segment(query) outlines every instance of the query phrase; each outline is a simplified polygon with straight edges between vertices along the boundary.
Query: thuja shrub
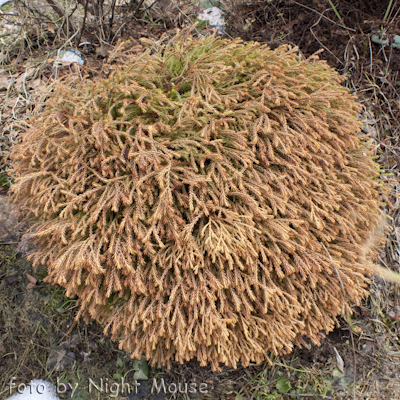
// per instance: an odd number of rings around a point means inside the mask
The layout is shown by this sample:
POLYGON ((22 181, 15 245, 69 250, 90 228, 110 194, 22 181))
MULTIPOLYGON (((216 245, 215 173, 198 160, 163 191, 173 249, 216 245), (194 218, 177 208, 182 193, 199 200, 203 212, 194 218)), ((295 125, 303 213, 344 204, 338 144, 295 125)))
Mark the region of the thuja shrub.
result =
POLYGON ((210 37, 198 39, 180 35, 165 45, 156 45, 114 69, 108 77, 96 82, 84 77, 71 85, 60 82, 43 104, 43 111, 31 121, 12 151, 14 184, 11 197, 31 227, 24 237, 35 265, 48 265, 47 281, 65 288, 68 296, 78 295, 80 307, 78 317, 98 319, 120 347, 138 358, 143 354, 155 365, 169 365, 172 359, 182 363, 195 357, 203 365, 209 363, 216 369, 222 363, 232 366, 263 362, 271 354, 290 353, 294 344, 304 345, 307 337, 315 343, 335 326, 337 316, 348 311, 365 295, 370 269, 362 260, 362 251, 371 259, 374 250, 365 249, 381 216, 379 171, 367 143, 360 139, 359 104, 341 83, 343 78, 318 57, 300 58, 296 49, 282 46, 273 51, 264 45, 210 37))

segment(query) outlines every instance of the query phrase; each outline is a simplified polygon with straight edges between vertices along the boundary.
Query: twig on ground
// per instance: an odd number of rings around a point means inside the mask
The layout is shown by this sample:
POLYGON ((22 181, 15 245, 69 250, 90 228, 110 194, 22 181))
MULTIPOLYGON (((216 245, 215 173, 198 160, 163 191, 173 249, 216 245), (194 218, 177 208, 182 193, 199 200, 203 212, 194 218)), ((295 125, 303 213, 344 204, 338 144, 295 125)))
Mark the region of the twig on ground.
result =
POLYGON ((138 4, 135 10, 134 15, 136 17, 139 11, 139 10, 142 5, 144 1, 145 0, 141 0, 138 4))
POLYGON ((109 38, 111 38, 112 32, 112 28, 114 20, 114 15, 116 3, 116 0, 112 0, 111 11, 111 15, 109 21, 109 38))
MULTIPOLYGON (((89 6, 88 6, 87 10, 90 14, 95 15, 95 13, 93 9, 93 6, 91 5, 89 6)), ((87 2, 83 0, 77 0, 77 4, 78 3, 84 7, 86 7, 86 4, 87 2)))
POLYGON ((143 10, 142 14, 143 14, 147 11, 151 9, 159 0, 154 0, 152 4, 148 6, 145 10, 143 10))
POLYGON ((343 62, 333 53, 324 45, 321 42, 316 36, 313 31, 312 28, 319 24, 320 20, 321 22, 322 15, 322 13, 320 17, 318 20, 310 29, 310 31, 319 44, 333 56, 342 66, 344 66, 343 62))
POLYGON ((83 33, 85 29, 86 21, 87 17, 88 7, 89 0, 86 0, 85 5, 84 11, 84 15, 82 25, 79 33, 79 37, 77 41, 77 45, 79 46, 83 33))
POLYGON ((357 32, 356 30, 351 28, 347 27, 344 25, 339 24, 316 10, 313 9, 309 7, 294 0, 292 0, 292 2, 311 11, 316 13, 322 17, 336 25, 341 27, 342 28, 353 32, 357 32))

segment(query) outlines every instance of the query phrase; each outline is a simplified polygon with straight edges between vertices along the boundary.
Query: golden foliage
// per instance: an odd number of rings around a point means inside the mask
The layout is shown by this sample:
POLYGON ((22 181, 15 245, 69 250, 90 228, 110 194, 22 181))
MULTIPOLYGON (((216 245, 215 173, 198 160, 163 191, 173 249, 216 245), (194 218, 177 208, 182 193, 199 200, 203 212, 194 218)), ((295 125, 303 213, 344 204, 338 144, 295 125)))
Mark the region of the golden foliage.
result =
POLYGON ((358 103, 341 83, 343 78, 315 56, 305 60, 295 50, 283 45, 274 51, 259 44, 210 37, 198 39, 179 36, 163 46, 154 46, 115 69, 106 79, 94 82, 87 78, 59 83, 44 104, 43 112, 31 122, 12 152, 14 168, 13 200, 32 225, 25 238, 33 250, 30 256, 36 264, 48 265, 47 281, 64 286, 68 295, 80 297, 79 317, 100 319, 114 340, 120 340, 120 347, 139 359, 143 353, 155 366, 197 358, 203 366, 209 361, 215 369, 222 363, 235 367, 237 363, 262 362, 270 352, 281 354, 291 352, 293 344, 304 345, 303 336, 317 343, 325 332, 333 330, 336 316, 361 301, 371 269, 361 261, 359 253, 381 218, 379 172, 359 134, 358 103))

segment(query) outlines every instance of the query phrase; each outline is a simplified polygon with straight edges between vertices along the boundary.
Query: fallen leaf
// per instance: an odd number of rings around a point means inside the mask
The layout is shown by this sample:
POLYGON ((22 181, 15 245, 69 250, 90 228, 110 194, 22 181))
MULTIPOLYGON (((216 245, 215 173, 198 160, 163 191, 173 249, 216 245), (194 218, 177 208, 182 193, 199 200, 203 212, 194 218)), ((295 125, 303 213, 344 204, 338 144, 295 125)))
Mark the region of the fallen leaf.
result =
POLYGON ((342 358, 335 347, 333 347, 333 348, 335 352, 337 363, 337 367, 342 374, 344 373, 344 362, 342 358))
POLYGON ((26 273, 26 278, 27 276, 28 281, 34 285, 36 285, 37 281, 37 279, 30 275, 31 274, 26 273))
POLYGON ((276 383, 276 387, 279 392, 283 393, 287 393, 291 388, 290 382, 288 378, 280 378, 276 383))
MULTIPOLYGON (((133 379, 138 380, 148 380, 149 371, 149 367, 147 361, 143 355, 141 359, 142 360, 133 360, 138 362, 136 363, 138 368, 134 374, 133 377, 133 379)), ((134 369, 135 369, 135 367, 131 368, 134 369)))

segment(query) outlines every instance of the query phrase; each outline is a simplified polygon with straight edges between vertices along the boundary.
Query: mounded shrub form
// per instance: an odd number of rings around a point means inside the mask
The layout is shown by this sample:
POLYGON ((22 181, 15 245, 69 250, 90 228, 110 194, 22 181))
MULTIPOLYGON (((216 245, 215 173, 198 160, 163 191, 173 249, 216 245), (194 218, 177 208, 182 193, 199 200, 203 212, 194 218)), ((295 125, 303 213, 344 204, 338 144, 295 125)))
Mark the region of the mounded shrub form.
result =
POLYGON ((68 296, 78 295, 80 307, 77 317, 100 320, 120 347, 139 359, 143 353, 156 366, 194 359, 218 369, 221 363, 234 367, 268 359, 269 354, 291 353, 294 344, 303 346, 307 337, 315 344, 334 327, 337 317, 362 300, 371 270, 361 258, 363 251, 370 260, 374 251, 366 247, 381 217, 379 169, 372 159, 368 143, 360 139, 359 104, 342 84, 343 78, 315 56, 303 60, 295 49, 283 46, 273 50, 259 43, 225 40, 211 36, 199 39, 180 35, 164 45, 156 45, 115 68, 108 77, 95 82, 86 76, 72 84, 60 82, 42 105, 43 111, 32 119, 12 151, 14 181, 11 198, 31 227, 24 237, 34 263, 48 266, 47 281, 65 288, 68 296))

